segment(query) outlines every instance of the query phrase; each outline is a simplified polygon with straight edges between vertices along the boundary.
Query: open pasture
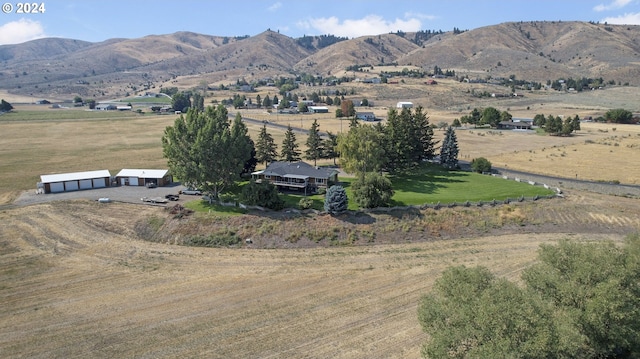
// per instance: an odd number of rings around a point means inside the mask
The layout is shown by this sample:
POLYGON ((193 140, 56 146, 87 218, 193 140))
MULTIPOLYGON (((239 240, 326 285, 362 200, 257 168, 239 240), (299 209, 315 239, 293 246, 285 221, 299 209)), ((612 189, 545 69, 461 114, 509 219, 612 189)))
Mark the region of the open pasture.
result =
MULTIPOLYGON (((161 137, 166 126, 173 125, 176 115, 139 115, 128 112, 100 111, 87 112, 81 109, 56 110, 29 105, 18 105, 15 112, 0 116, 0 130, 3 137, 0 143, 0 203, 10 202, 20 191, 33 189, 41 174, 107 169, 117 171, 123 168, 166 168, 166 159, 162 157, 161 137)), ((488 158, 495 166, 573 178, 578 174, 579 178, 595 180, 615 180, 630 184, 639 183, 640 167, 632 165, 630 159, 635 158, 640 150, 640 126, 584 123, 577 135, 566 138, 507 131, 494 131, 470 129, 457 131, 461 161, 483 156, 488 158)), ((348 120, 335 119, 333 114, 301 115, 277 115, 255 110, 241 112, 244 116, 258 120, 247 124, 254 141, 264 124, 279 147, 284 137, 284 130, 271 124, 308 129, 315 118, 319 121, 321 131, 348 131, 348 120)), ((305 149, 306 136, 298 132, 297 138, 301 151, 305 149)), ((442 140, 444 131, 435 130, 435 139, 442 140)), ((236 110, 230 109, 232 115, 236 110)))
MULTIPOLYGON (((499 276, 517 280, 521 270, 534 262, 538 245, 568 236, 564 234, 514 234, 463 239, 408 242, 403 244, 347 247, 282 249, 250 249, 198 248, 147 242, 136 239, 135 229, 142 222, 162 223, 167 215, 162 209, 121 204, 109 205, 80 201, 37 205, 0 212, 0 280, 0 350, 5 358, 30 357, 111 357, 310 358, 419 358, 420 345, 426 340, 417 319, 417 306, 422 295, 428 292, 443 269, 451 265, 486 265, 499 276)), ((621 238, 610 234, 589 234, 588 239, 621 238)), ((582 235, 570 235, 576 239, 586 238, 582 235)))

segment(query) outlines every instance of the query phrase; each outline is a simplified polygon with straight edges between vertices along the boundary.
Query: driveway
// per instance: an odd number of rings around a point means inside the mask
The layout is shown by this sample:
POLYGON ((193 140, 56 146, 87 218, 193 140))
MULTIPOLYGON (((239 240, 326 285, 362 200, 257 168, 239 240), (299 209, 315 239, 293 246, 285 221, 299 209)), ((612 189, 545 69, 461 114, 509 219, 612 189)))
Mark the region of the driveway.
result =
MULTIPOLYGON (((33 204, 44 203, 52 201, 82 199, 97 200, 100 198, 108 198, 112 201, 140 204, 153 204, 141 201, 143 197, 152 198, 158 197, 163 198, 168 194, 178 194, 180 190, 186 188, 179 183, 175 183, 168 186, 153 188, 148 188, 141 186, 125 186, 109 187, 98 189, 83 190, 68 192, 44 194, 36 194, 35 190, 23 192, 12 204, 16 206, 24 206, 33 204)), ((199 198, 200 196, 180 195, 180 201, 169 201, 168 204, 175 203, 182 203, 188 200, 199 198)))

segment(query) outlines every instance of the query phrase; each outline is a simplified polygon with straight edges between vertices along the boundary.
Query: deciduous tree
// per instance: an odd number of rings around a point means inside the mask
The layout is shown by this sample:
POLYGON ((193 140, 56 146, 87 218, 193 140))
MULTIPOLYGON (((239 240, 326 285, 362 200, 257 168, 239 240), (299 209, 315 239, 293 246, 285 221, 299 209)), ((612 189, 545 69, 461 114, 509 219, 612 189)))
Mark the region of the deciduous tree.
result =
POLYGON ((230 129, 227 110, 224 106, 220 105, 216 107, 209 107, 203 112, 193 109, 176 119, 173 126, 166 127, 162 138, 163 154, 168 160, 169 167, 174 175, 184 182, 198 187, 215 198, 227 188, 237 181, 250 155, 244 149, 233 150, 234 143, 230 129))

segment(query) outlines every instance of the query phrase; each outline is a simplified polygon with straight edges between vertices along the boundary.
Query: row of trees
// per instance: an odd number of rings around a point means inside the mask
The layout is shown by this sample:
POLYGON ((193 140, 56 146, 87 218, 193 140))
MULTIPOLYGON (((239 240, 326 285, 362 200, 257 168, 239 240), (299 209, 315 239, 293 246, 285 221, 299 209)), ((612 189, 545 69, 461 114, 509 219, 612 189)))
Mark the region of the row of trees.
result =
MULTIPOLYGON (((257 161, 266 165, 279 159, 289 162, 292 162, 301 160, 301 152, 293 129, 289 126, 287 128, 280 153, 272 135, 268 132, 264 124, 258 136, 255 149, 257 161)), ((336 151, 337 145, 337 136, 331 132, 327 132, 326 138, 321 137, 317 120, 315 120, 309 130, 306 143, 307 149, 304 153, 306 159, 314 161, 314 167, 317 163, 318 159, 333 159, 335 164, 335 160, 338 156, 336 151)))
POLYGON ((521 276, 522 286, 494 276, 489 269, 482 267, 468 268, 464 266, 448 268, 437 281, 432 292, 421 299, 417 317, 430 340, 423 347, 423 356, 434 358, 640 358, 640 288, 637 283, 640 276, 640 235, 629 236, 622 246, 611 242, 596 242, 582 243, 565 240, 556 245, 541 245, 537 263, 525 269, 521 276))
POLYGON ((473 127, 489 125, 491 127, 496 128, 501 121, 510 121, 513 116, 507 111, 500 111, 493 107, 487 107, 482 110, 475 108, 471 111, 469 115, 464 115, 458 120, 463 124, 470 124, 475 126, 473 127))
POLYGON ((533 124, 543 129, 547 133, 558 136, 568 136, 575 131, 580 130, 580 119, 578 115, 576 115, 572 118, 568 117, 563 121, 561 117, 557 116, 549 115, 546 117, 542 114, 537 114, 533 120, 533 124))

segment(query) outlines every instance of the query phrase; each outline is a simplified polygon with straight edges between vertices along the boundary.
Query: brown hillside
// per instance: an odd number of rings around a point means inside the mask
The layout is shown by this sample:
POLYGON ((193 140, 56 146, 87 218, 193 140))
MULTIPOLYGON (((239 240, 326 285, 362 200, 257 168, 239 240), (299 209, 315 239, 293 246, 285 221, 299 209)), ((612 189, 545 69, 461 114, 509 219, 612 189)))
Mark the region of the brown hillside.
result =
POLYGON ((296 64, 295 69, 302 72, 313 73, 328 75, 335 74, 343 70, 352 65, 376 65, 386 63, 392 63, 397 59, 405 55, 418 48, 419 46, 404 38, 393 34, 385 34, 374 36, 365 36, 350 40, 340 42, 325 48, 308 57, 296 64))
POLYGON ((463 72, 475 73, 480 77, 492 76, 507 77, 513 73, 519 78, 524 78, 542 82, 563 77, 601 77, 618 81, 633 81, 640 69, 637 63, 640 51, 640 44, 636 40, 640 35, 640 26, 628 26, 600 25, 581 22, 522 22, 518 23, 506 23, 480 28, 450 37, 443 41, 432 41, 422 49, 397 60, 402 64, 420 64, 427 69, 436 65, 445 68, 453 68, 463 72))
POLYGON ((222 37, 183 32, 166 35, 152 35, 137 39, 113 39, 95 44, 63 39, 44 39, 17 45, 0 46, 0 54, 5 60, 0 67, 1 77, 0 90, 37 97, 71 97, 76 94, 100 99, 123 95, 135 85, 138 90, 166 84, 188 87, 201 84, 233 83, 241 78, 251 81, 280 75, 289 76, 292 72, 342 76, 349 65, 375 65, 396 63, 401 66, 415 66, 430 71, 435 65, 474 78, 515 76, 519 78, 541 82, 569 77, 601 77, 606 81, 639 85, 640 71, 640 26, 605 25, 582 22, 555 22, 539 21, 506 23, 476 29, 459 34, 447 33, 439 34, 418 45, 411 41, 415 34, 384 34, 340 41, 321 49, 305 47, 294 39, 270 30, 252 37, 222 37))

